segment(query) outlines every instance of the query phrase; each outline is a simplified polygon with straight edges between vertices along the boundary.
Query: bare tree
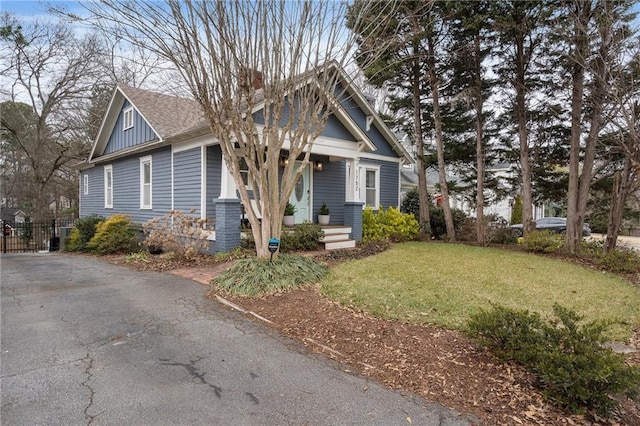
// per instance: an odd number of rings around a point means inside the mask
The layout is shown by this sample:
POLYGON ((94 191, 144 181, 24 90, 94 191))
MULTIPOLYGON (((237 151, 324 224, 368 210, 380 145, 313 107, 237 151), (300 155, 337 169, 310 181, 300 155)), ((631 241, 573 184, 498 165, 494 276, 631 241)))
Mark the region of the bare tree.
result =
MULTIPOLYGON (((329 0, 293 2, 270 0, 255 2, 232 1, 226 2, 167 0, 163 3, 155 1, 107 0, 85 4, 97 25, 122 37, 129 42, 153 52, 176 67, 202 109, 214 137, 219 141, 226 166, 232 175, 248 216, 259 257, 268 257, 268 239, 280 236, 282 218, 291 193, 309 160, 314 141, 322 132, 328 118, 339 106, 337 99, 344 94, 345 87, 341 86, 339 69, 351 60, 355 45, 354 39, 343 23, 346 16, 346 4, 329 0), (255 211, 240 173, 240 161, 247 163, 249 181, 259 211, 255 211), (289 161, 279 179, 279 161, 284 149, 290 158, 302 161, 302 165, 289 161), (255 120, 252 112, 262 108, 264 124, 255 120)), ((385 25, 380 20, 374 25, 385 25)))
POLYGON ((1 75, 4 96, 11 100, 2 104, 2 129, 5 142, 22 161, 23 166, 13 178, 18 180, 27 190, 21 196, 28 194, 33 214, 40 215, 47 213, 49 198, 56 193, 51 187, 57 179, 69 174, 60 171, 79 157, 87 141, 75 138, 78 122, 68 119, 76 113, 78 104, 88 96, 95 81, 98 69, 96 59, 100 51, 100 44, 93 35, 78 40, 68 27, 61 23, 41 22, 21 25, 15 18, 6 13, 1 17, 0 29, 2 56, 8 59, 1 75))

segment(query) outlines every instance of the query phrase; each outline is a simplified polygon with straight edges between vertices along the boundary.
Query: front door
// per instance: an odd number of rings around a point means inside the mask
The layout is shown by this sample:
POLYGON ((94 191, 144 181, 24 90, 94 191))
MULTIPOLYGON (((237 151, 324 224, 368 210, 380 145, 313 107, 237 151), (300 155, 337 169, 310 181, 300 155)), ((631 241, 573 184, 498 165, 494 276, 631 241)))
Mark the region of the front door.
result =
MULTIPOLYGON (((310 166, 307 165, 295 186, 290 198, 289 202, 294 205, 296 209, 295 218, 295 223, 302 223, 306 221, 311 221, 311 192, 310 194, 311 185, 310 181, 311 177, 310 166)), ((296 168, 303 164, 300 162, 296 162, 296 168)))

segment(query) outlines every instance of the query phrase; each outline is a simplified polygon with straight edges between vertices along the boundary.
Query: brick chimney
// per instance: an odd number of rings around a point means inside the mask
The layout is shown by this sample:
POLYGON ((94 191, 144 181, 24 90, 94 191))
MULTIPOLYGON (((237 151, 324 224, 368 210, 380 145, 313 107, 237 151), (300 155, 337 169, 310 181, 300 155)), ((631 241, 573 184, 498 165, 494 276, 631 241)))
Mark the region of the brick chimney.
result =
POLYGON ((259 89, 263 88, 263 73, 259 71, 252 69, 247 69, 239 75, 238 84, 241 89, 242 88, 247 89, 250 83, 253 87, 253 89, 259 89))

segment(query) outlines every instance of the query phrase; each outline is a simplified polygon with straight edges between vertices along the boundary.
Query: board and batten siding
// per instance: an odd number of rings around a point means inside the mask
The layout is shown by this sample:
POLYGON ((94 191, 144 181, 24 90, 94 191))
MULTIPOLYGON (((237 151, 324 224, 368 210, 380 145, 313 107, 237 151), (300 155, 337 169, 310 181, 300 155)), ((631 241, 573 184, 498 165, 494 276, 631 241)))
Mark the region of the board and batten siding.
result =
POLYGON ((174 190, 173 195, 173 208, 188 213, 192 210, 194 215, 200 215, 201 199, 201 146, 186 150, 173 153, 173 186, 174 190))
POLYGON ((346 186, 346 165, 344 161, 340 161, 330 162, 328 157, 314 157, 324 163, 323 171, 313 171, 313 221, 317 223, 317 216, 321 205, 325 201, 330 211, 331 224, 344 224, 344 209, 346 186))
POLYGON ((119 114, 112 132, 107 143, 104 154, 108 154, 137 145, 151 141, 159 138, 140 114, 133 108, 133 127, 123 131, 124 111, 132 105, 125 100, 119 114))
POLYGON ((164 215, 171 210, 171 152, 168 147, 158 150, 105 163, 99 164, 92 168, 82 171, 80 181, 80 213, 81 217, 93 215, 108 217, 114 214, 125 214, 130 216, 133 222, 143 223, 152 218, 164 215), (152 209, 140 209, 140 158, 144 156, 151 156, 152 166, 152 209), (104 168, 107 164, 113 167, 113 208, 104 208, 104 168), (83 187, 84 175, 89 175, 89 194, 83 194, 83 187))

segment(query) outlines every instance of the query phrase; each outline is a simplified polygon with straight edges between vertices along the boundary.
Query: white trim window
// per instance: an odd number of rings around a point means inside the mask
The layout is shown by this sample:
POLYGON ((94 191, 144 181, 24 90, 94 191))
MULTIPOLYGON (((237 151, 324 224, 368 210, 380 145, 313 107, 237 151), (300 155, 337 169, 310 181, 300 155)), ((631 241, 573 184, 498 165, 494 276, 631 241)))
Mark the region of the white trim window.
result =
POLYGON ((249 168, 244 158, 243 157, 239 157, 238 159, 239 163, 239 171, 246 189, 251 189, 249 179, 249 168))
POLYGON ((140 209, 152 209, 152 157, 150 156, 140 157, 140 209))
POLYGON ((104 192, 105 208, 113 208, 113 169, 112 165, 104 166, 104 192))
POLYGON ((365 205, 375 210, 379 209, 380 201, 380 166, 367 165, 367 166, 360 166, 360 181, 363 183, 360 187, 360 200, 364 201, 365 205))
POLYGON ((84 174, 83 177, 83 193, 84 195, 88 195, 89 193, 89 178, 88 174, 84 174))
POLYGON ((134 127, 134 112, 133 107, 129 107, 123 110, 123 130, 127 130, 134 127))

